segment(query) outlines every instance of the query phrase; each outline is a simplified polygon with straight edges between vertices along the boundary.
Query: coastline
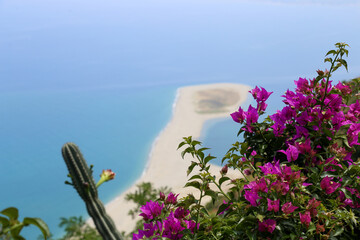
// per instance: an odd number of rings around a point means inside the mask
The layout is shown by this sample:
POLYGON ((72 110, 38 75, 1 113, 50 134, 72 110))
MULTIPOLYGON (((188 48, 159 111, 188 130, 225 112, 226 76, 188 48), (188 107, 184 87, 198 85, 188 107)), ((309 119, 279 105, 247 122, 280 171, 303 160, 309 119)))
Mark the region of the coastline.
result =
MULTIPOLYGON (((171 119, 165 127, 159 134, 153 142, 145 168, 140 178, 129 188, 105 205, 108 214, 111 216, 120 232, 124 231, 127 233, 133 230, 133 229, 138 218, 133 219, 128 215, 128 211, 136 205, 126 201, 125 197, 127 193, 133 192, 137 189, 136 185, 142 182, 151 182, 155 188, 167 186, 171 188, 173 192, 179 194, 180 199, 195 190, 192 188, 183 188, 188 178, 186 171, 189 165, 191 158, 181 159, 181 149, 177 150, 178 144, 184 139, 182 137, 193 136, 193 139, 199 139, 204 123, 208 120, 213 119, 230 117, 230 113, 236 111, 240 105, 246 101, 250 87, 242 84, 225 83, 211 84, 181 87, 177 91, 172 110, 172 115, 171 119)), ((221 167, 212 164, 210 171, 214 174, 218 176, 221 167)), ((93 225, 91 218, 89 223, 93 225)), ((229 174, 234 174, 229 171, 229 174)))

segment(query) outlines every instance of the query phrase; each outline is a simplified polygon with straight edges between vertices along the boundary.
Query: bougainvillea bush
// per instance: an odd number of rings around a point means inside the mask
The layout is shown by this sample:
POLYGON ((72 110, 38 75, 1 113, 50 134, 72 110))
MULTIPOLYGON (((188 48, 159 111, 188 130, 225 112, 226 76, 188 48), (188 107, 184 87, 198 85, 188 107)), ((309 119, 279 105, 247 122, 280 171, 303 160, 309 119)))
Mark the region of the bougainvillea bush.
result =
POLYGON ((355 155, 355 147, 359 145, 360 119, 360 106, 358 90, 347 83, 335 82, 330 80, 333 72, 340 67, 348 67, 343 57, 348 55, 347 44, 337 42, 336 49, 328 52, 325 61, 330 63, 330 69, 325 71, 317 70, 318 76, 313 79, 298 78, 295 82, 295 91, 287 90, 283 97, 284 107, 260 123, 258 118, 265 113, 267 106, 266 102, 272 93, 258 87, 250 91, 258 106, 249 106, 247 111, 240 108, 230 116, 241 126, 238 135, 243 134, 243 142, 235 142, 223 159, 224 166, 221 171, 221 178, 217 179, 209 171, 210 167, 209 163, 213 157, 204 153, 207 149, 201 147, 201 143, 188 136, 178 147, 183 149, 182 156, 190 154, 194 159, 188 169, 189 180, 185 187, 195 187, 199 192, 197 199, 192 194, 179 200, 173 192, 166 196, 162 193, 157 201, 148 202, 140 208, 144 223, 143 228, 133 235, 133 239, 358 239, 360 235, 358 220, 360 213, 360 167, 355 155), (210 213, 203 205, 205 196, 211 197, 213 202, 222 201, 216 213, 210 213), (229 167, 239 171, 237 178, 227 177, 229 167), (197 174, 191 175, 194 168, 199 168, 197 174), (227 185, 227 192, 222 188, 227 185))

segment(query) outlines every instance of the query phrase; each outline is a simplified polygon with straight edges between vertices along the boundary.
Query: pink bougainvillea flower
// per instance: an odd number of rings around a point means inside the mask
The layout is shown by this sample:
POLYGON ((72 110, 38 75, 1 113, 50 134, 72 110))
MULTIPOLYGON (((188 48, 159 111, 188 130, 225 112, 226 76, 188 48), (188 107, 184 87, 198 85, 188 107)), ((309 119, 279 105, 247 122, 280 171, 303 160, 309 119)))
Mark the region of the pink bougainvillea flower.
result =
POLYGON ((326 194, 330 194, 336 191, 336 189, 340 187, 342 185, 339 183, 337 183, 333 181, 333 177, 329 177, 327 176, 323 178, 320 183, 320 187, 324 190, 326 194))
POLYGON ((176 239, 181 239, 183 235, 183 234, 180 233, 186 228, 181 225, 181 221, 178 219, 174 217, 174 213, 172 211, 169 216, 167 218, 163 223, 163 230, 162 237, 165 237, 171 239, 178 240, 176 239))
POLYGON ((269 92, 265 90, 265 89, 261 87, 261 91, 260 88, 256 86, 255 88, 248 92, 251 93, 254 99, 258 102, 265 102, 273 92, 269 92))
POLYGON ((306 225, 308 227, 311 221, 311 218, 310 213, 311 212, 307 211, 304 213, 299 213, 301 223, 306 225))
MULTIPOLYGON (((149 238, 153 236, 156 231, 161 232, 162 225, 159 221, 155 223, 144 223, 144 230, 139 230, 137 235, 134 232, 132 240, 139 240, 145 238, 143 237, 149 238)), ((151 238, 154 239, 158 239, 156 238, 151 238)))
POLYGON ((281 176, 283 180, 291 182, 289 181, 291 181, 295 180, 300 179, 300 171, 293 171, 291 167, 287 166, 283 166, 281 169, 282 173, 281 176))
POLYGON ((271 126, 271 127, 273 130, 275 136, 277 137, 281 135, 284 131, 286 127, 285 126, 285 125, 278 122, 275 122, 274 125, 271 126))
POLYGON ((268 192, 268 184, 269 180, 264 178, 262 178, 256 181, 253 181, 246 185, 244 185, 244 189, 249 189, 256 192, 268 192))
POLYGON ((175 205, 177 202, 177 198, 179 194, 175 195, 171 192, 170 192, 167 197, 165 201, 166 204, 171 204, 175 205))
POLYGON ((268 198, 267 199, 268 207, 268 211, 272 211, 277 212, 279 211, 280 199, 276 200, 272 200, 268 198))
POLYGON ((159 197, 161 200, 165 200, 165 194, 163 192, 159 192, 159 197))
POLYGON ((289 192, 290 186, 288 182, 278 181, 274 181, 276 182, 272 183, 271 188, 277 192, 278 193, 283 194, 281 195, 285 195, 289 192))
POLYGON ((294 81, 297 87, 296 90, 297 92, 304 93, 310 92, 311 90, 308 80, 304 78, 299 78, 299 79, 297 82, 296 80, 294 81))
POLYGON ((264 112, 266 109, 268 105, 269 104, 267 104, 264 102, 258 102, 257 104, 257 108, 259 112, 264 112))
POLYGON ((334 158, 336 157, 330 157, 332 158, 328 158, 325 162, 325 165, 328 165, 324 167, 324 171, 336 171, 333 166, 338 166, 339 168, 343 168, 342 166, 337 159, 334 158))
POLYGON ((242 124, 245 119, 246 115, 245 117, 245 113, 241 107, 239 107, 239 110, 231 114, 230 114, 233 120, 238 123, 242 124))
POLYGON ((360 123, 355 123, 357 124, 351 124, 347 132, 348 138, 348 142, 351 147, 355 145, 360 145, 360 143, 358 141, 360 130, 360 123))
POLYGON ((156 217, 160 215, 163 208, 163 205, 161 205, 157 202, 154 202, 150 200, 150 201, 146 203, 146 204, 141 207, 140 206, 140 211, 141 209, 142 213, 138 215, 143 217, 145 221, 156 218, 156 217))
POLYGON ((246 128, 248 132, 253 132, 253 129, 251 125, 252 123, 256 123, 258 121, 259 115, 257 109, 254 108, 250 105, 247 112, 245 112, 246 122, 246 128))
POLYGON ((259 167, 262 171, 265 174, 263 175, 275 174, 280 175, 281 173, 280 165, 279 164, 279 160, 275 162, 273 163, 275 164, 273 164, 269 162, 265 164, 263 165, 265 166, 259 166, 259 167))
POLYGON ((259 220, 258 226, 258 230, 261 232, 267 232, 271 233, 275 230, 276 226, 276 221, 273 219, 267 219, 261 222, 259 220))
POLYGON ((294 206, 293 206, 291 202, 287 202, 284 204, 283 205, 281 209, 285 214, 289 214, 295 211, 298 207, 294 206))
POLYGON ((196 222, 192 220, 184 220, 185 223, 188 230, 189 229, 193 234, 195 229, 195 228, 199 229, 200 224, 198 223, 196 227, 196 223, 196 222))
POLYGON ((245 192, 244 196, 247 201, 249 201, 252 206, 258 206, 259 204, 258 200, 262 198, 258 195, 258 193, 254 191, 245 191, 245 192))
POLYGON ((307 208, 313 218, 314 217, 317 215, 317 209, 316 209, 321 203, 321 201, 317 201, 314 197, 313 199, 309 200, 307 207, 307 208))
POLYGON ((273 131, 275 136, 277 136, 281 135, 286 127, 285 125, 286 119, 285 120, 278 109, 277 113, 270 115, 270 119, 272 119, 274 123, 275 124, 270 127, 274 130, 273 131))
POLYGON ((283 94, 282 97, 285 97, 285 100, 283 100, 284 103, 288 105, 292 108, 297 109, 303 109, 307 107, 308 107, 311 102, 309 98, 309 97, 304 96, 302 93, 295 93, 289 90, 287 90, 284 96, 283 94))
POLYGON ((285 150, 279 150, 279 152, 281 152, 285 154, 286 154, 287 158, 288 161, 291 162, 297 160, 297 159, 299 155, 299 151, 295 146, 291 145, 290 144, 288 148, 285 152, 285 150))
POLYGON ((336 85, 335 84, 335 88, 339 90, 343 95, 347 95, 351 93, 352 91, 350 87, 340 82, 336 85))
POLYGON ((356 102, 352 104, 349 105, 349 109, 348 113, 350 113, 352 117, 350 120, 353 120, 353 122, 357 122, 357 118, 360 118, 360 104, 359 100, 356 100, 356 102))
POLYGON ((188 214, 189 216, 190 211, 181 207, 179 207, 175 210, 174 215, 174 217, 178 219, 181 219, 185 218, 188 214))

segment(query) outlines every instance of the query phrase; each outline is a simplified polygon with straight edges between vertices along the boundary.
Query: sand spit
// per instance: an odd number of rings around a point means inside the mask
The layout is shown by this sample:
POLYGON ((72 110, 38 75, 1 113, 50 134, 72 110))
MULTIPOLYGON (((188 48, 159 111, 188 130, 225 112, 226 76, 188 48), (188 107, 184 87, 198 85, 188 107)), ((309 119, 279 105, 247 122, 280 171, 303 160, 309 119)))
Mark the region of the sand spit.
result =
MULTIPOLYGON (((136 184, 143 182, 151 182, 156 188, 164 186, 168 186, 176 193, 180 193, 180 197, 185 195, 195 190, 194 188, 183 188, 187 180, 186 171, 189 165, 191 158, 182 159, 180 154, 182 150, 177 150, 177 146, 183 139, 183 137, 192 136, 194 140, 199 138, 204 122, 210 119, 230 117, 230 113, 238 109, 239 105, 245 102, 250 87, 245 85, 225 83, 213 84, 190 86, 179 88, 173 110, 173 115, 170 121, 157 138, 153 145, 146 169, 143 174, 134 185, 106 205, 107 212, 113 219, 119 231, 124 231, 127 233, 133 229, 136 221, 131 218, 128 214, 129 209, 134 208, 133 204, 126 202, 124 198, 126 194, 136 190, 136 184)), ((212 166, 210 171, 218 176, 221 167, 216 166, 212 166)))

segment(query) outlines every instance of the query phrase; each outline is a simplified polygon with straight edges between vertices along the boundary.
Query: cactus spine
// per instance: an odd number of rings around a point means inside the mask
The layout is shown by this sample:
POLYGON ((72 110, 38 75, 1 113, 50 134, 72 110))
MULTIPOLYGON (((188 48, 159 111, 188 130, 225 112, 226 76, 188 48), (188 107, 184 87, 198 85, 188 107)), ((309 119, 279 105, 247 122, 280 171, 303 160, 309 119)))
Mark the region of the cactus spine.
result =
POLYGON ((85 203, 87 210, 89 214, 92 218, 98 231, 104 240, 122 240, 121 236, 117 230, 111 218, 107 215, 104 207, 102 203, 98 198, 97 188, 93 178, 92 173, 85 160, 82 155, 78 146, 73 143, 66 143, 62 148, 62 154, 72 180, 72 184, 78 193, 85 203))

